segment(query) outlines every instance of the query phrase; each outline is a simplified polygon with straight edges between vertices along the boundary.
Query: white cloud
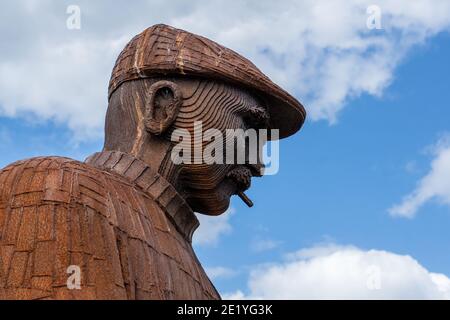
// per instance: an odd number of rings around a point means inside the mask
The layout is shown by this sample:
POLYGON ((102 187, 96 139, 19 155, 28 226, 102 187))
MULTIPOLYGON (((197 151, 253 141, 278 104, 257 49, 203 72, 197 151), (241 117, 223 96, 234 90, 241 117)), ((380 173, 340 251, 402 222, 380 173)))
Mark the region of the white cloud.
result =
POLYGON ((240 290, 238 290, 232 293, 226 293, 221 295, 222 299, 225 300, 242 300, 246 299, 246 297, 244 293, 240 290))
POLYGON ((219 216, 209 216, 202 214, 197 214, 197 217, 200 223, 199 227, 194 234, 193 239, 194 245, 205 246, 215 246, 218 242, 219 238, 224 235, 231 233, 232 227, 229 221, 231 217, 235 212, 234 208, 230 207, 226 212, 219 216))
POLYGON ((446 275, 429 272, 412 257, 379 250, 370 250, 366 251, 352 246, 322 245, 317 247, 309 248, 290 254, 286 260, 282 262, 262 265, 250 272, 247 294, 243 294, 243 290, 223 295, 226 299, 446 299, 450 298, 450 280, 446 275))
POLYGON ((6 61, 0 64, 0 86, 1 90, 0 97, 2 115, 30 117, 29 112, 35 113, 44 119, 52 119, 60 123, 65 123, 84 138, 97 137, 101 126, 99 120, 104 118, 106 99, 106 92, 105 85, 112 66, 111 61, 103 60, 104 52, 117 52, 124 42, 118 43, 107 40, 103 41, 79 41, 62 44, 57 47, 39 48, 33 59, 26 59, 18 61, 6 61), (94 68, 90 68, 89 64, 95 64, 94 68), (103 84, 103 88, 99 88, 99 84, 103 84))
POLYGON ((416 214, 420 207, 430 200, 436 200, 443 204, 450 205, 450 134, 440 139, 436 145, 432 149, 434 157, 431 163, 431 168, 428 174, 421 179, 418 183, 415 190, 405 197, 400 204, 396 205, 389 209, 390 215, 411 218, 416 214))
POLYGON ((220 266, 216 267, 209 267, 205 268, 205 270, 209 278, 212 280, 219 278, 228 278, 232 277, 237 274, 236 270, 220 266))
POLYGON ((309 0, 305 1, 287 0, 281 4, 271 1, 188 1, 136 1, 121 4, 104 1, 76 1, 81 9, 81 30, 66 30, 66 8, 72 1, 25 1, 3 3, 0 15, 0 33, 2 40, 2 49, 0 53, 0 114, 11 116, 31 116, 65 123, 82 139, 101 136, 104 118, 108 79, 117 54, 131 37, 152 24, 162 22, 203 34, 236 50, 252 60, 273 79, 292 92, 305 103, 311 119, 325 119, 334 123, 347 100, 365 93, 379 96, 393 79, 394 69, 411 48, 439 32, 450 28, 450 2, 443 0, 390 1, 380 0, 376 3, 381 9, 383 31, 368 30, 366 8, 373 2, 364 0, 343 1, 309 0))
POLYGON ((277 248, 281 243, 281 241, 274 240, 270 239, 266 239, 256 238, 254 239, 253 239, 250 246, 253 251, 255 252, 259 252, 268 251, 277 248))

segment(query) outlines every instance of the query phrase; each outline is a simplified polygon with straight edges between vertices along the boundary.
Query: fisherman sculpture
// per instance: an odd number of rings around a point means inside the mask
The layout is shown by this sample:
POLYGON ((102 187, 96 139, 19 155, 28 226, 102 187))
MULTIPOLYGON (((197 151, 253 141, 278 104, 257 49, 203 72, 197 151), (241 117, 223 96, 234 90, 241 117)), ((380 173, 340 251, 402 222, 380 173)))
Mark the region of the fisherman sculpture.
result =
POLYGON ((238 195, 251 206, 251 200, 243 193, 249 187, 252 176, 261 176, 261 163, 228 164, 206 163, 174 163, 173 151, 176 143, 171 137, 177 129, 194 133, 194 122, 201 122, 203 131, 213 128, 217 130, 258 128, 279 129, 279 138, 287 137, 299 130, 305 119, 305 110, 298 101, 271 81, 249 61, 238 54, 208 39, 164 25, 154 25, 133 38, 119 55, 110 79, 104 149, 90 156, 84 163, 63 157, 39 157, 16 162, 0 170, 0 299, 221 299, 219 294, 207 276, 193 251, 191 241, 193 233, 199 224, 194 212, 216 216, 226 211, 232 195, 238 195), (80 281, 78 289, 68 286, 68 270, 79 271, 80 281))

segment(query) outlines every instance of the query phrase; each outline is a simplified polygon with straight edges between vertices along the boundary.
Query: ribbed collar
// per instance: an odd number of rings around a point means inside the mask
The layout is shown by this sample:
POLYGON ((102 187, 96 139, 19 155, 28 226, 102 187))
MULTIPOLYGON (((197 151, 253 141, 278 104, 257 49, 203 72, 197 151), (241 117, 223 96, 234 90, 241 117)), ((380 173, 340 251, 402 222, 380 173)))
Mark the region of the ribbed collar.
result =
POLYGON ((84 162, 100 169, 115 173, 125 177, 148 194, 157 202, 160 207, 172 221, 180 233, 185 237, 187 241, 191 242, 193 233, 199 225, 198 220, 189 206, 181 196, 169 182, 159 174, 150 168, 146 163, 132 155, 118 151, 103 151, 92 154, 84 162))

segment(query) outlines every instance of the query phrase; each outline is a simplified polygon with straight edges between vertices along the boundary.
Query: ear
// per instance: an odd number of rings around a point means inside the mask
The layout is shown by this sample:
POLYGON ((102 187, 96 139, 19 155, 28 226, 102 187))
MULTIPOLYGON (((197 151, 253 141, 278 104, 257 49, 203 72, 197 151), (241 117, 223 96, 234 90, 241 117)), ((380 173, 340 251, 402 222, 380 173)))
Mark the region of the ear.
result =
POLYGON ((156 135, 160 135, 166 131, 170 127, 177 117, 182 101, 181 91, 176 83, 168 81, 158 81, 151 86, 147 95, 145 113, 145 126, 147 131, 156 135))

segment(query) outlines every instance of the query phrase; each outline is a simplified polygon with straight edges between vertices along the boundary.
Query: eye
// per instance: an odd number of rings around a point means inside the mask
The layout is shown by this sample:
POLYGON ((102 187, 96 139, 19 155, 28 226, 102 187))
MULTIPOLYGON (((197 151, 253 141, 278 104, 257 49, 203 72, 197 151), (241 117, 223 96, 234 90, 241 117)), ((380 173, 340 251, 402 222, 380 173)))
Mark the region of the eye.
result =
POLYGON ((243 124, 245 128, 245 129, 249 129, 253 127, 254 125, 254 121, 252 117, 248 113, 244 113, 242 116, 243 124))

